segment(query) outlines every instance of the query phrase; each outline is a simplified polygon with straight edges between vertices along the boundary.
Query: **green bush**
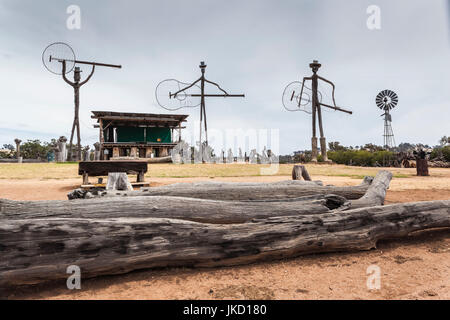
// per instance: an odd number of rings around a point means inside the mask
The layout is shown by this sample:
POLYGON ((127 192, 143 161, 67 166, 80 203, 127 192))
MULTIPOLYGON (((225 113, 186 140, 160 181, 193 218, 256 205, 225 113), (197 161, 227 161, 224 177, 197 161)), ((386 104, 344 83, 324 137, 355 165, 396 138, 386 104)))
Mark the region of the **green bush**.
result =
POLYGON ((394 153, 389 151, 380 151, 372 152, 365 150, 347 150, 345 151, 342 150, 338 151, 328 151, 328 158, 336 163, 340 164, 360 166, 376 166, 377 164, 381 166, 389 160, 394 158, 394 153))
POLYGON ((435 159, 442 156, 445 160, 445 161, 450 162, 450 146, 446 146, 444 147, 434 148, 430 156, 431 159, 435 159))

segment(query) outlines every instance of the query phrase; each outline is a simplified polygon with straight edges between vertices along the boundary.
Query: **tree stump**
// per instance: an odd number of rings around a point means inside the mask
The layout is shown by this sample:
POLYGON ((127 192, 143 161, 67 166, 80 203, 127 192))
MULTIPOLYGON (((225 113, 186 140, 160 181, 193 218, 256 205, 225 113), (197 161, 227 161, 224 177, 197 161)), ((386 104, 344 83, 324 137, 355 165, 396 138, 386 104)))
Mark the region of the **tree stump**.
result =
POLYGON ((425 159, 418 159, 417 158, 416 163, 417 176, 429 176, 428 163, 429 162, 425 159))
POLYGON ((306 181, 311 181, 311 179, 309 174, 307 171, 306 167, 302 165, 296 165, 293 167, 292 174, 292 179, 295 180, 302 180, 302 178, 306 181))
POLYGON ((117 172, 115 173, 109 173, 107 183, 106 190, 117 190, 126 191, 124 190, 132 191, 133 189, 131 183, 129 182, 127 174, 123 172, 117 172))

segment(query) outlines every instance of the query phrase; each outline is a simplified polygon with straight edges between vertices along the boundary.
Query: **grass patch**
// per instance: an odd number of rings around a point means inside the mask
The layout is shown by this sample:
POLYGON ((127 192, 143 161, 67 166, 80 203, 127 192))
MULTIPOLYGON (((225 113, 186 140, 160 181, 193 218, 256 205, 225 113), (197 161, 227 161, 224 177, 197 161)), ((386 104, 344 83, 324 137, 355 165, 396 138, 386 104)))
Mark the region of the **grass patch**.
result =
MULTIPOLYGON (((210 178, 221 177, 249 177, 262 176, 261 169, 270 167, 270 165, 246 164, 185 164, 181 165, 173 164, 149 164, 146 177, 151 178, 181 178, 204 177, 210 178)), ((10 163, 0 164, 0 179, 18 179, 57 180, 81 178, 78 174, 78 164, 74 162, 70 163, 10 163)), ((349 177, 353 179, 362 179, 366 176, 375 176, 379 170, 385 170, 386 168, 360 167, 340 165, 316 164, 307 164, 306 167, 312 177, 319 176, 326 176, 349 177)), ((415 176, 415 169, 411 169, 387 168, 393 173, 395 178, 409 178, 415 176)), ((275 175, 284 176, 288 179, 291 175, 293 164, 280 164, 275 175)))

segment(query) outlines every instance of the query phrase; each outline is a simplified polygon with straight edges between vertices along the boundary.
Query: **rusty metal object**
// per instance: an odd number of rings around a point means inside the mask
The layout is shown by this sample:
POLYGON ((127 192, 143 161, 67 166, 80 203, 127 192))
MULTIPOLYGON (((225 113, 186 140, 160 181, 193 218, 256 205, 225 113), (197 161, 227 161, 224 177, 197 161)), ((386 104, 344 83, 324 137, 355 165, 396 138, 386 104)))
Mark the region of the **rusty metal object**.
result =
MULTIPOLYGON (((206 79, 205 76, 205 71, 207 66, 204 61, 201 61, 199 67, 201 71, 201 77, 192 83, 179 88, 175 93, 169 92, 169 99, 178 99, 180 102, 180 106, 175 108, 168 108, 168 106, 163 104, 158 97, 158 91, 161 87, 160 85, 169 80, 165 80, 159 83, 156 90, 156 96, 158 104, 165 109, 176 110, 185 107, 193 107, 200 106, 200 120, 199 151, 203 161, 203 155, 202 148, 208 146, 207 123, 206 117, 205 98, 214 97, 221 97, 225 98, 232 97, 245 97, 245 94, 230 94, 222 88, 216 83, 206 79), (218 88, 223 94, 205 94, 205 83, 208 83, 218 88), (190 97, 196 97, 200 98, 200 103, 195 105, 183 105, 183 101, 190 97), (187 93, 190 88, 200 88, 200 93, 187 93), (205 134, 205 146, 203 146, 202 137, 202 126, 204 126, 205 134)), ((182 83, 174 79, 178 84, 182 83)))
POLYGON ((318 140, 316 134, 316 116, 319 127, 320 137, 320 145, 322 157, 324 161, 328 161, 326 147, 326 141, 324 134, 322 120, 322 107, 350 114, 353 112, 337 106, 335 100, 335 87, 334 83, 318 75, 317 73, 321 66, 321 65, 316 59, 309 65, 313 73, 311 77, 304 77, 300 87, 300 82, 293 82, 287 86, 283 94, 283 106, 289 111, 304 111, 312 114, 312 137, 311 141, 312 147, 312 161, 317 163, 318 151, 318 140), (326 104, 322 102, 322 95, 318 89, 319 79, 332 87, 332 99, 333 105, 326 104), (311 89, 305 85, 305 81, 311 81, 311 89), (294 103, 296 103, 296 110, 288 107, 294 103), (298 92, 298 88, 300 88, 300 92, 298 92), (309 89, 310 93, 307 92, 309 89))
POLYGON ((121 65, 117 65, 77 60, 74 51, 67 43, 57 42, 46 47, 43 53, 42 58, 43 64, 50 72, 61 75, 66 83, 73 87, 74 91, 74 99, 75 111, 68 151, 68 160, 72 162, 73 144, 73 140, 75 131, 76 129, 77 139, 76 156, 75 161, 79 161, 82 160, 82 155, 81 140, 79 118, 79 107, 80 99, 79 95, 80 87, 87 83, 90 80, 94 73, 96 66, 110 67, 115 68, 121 68, 121 65), (78 64, 92 65, 92 70, 88 77, 83 81, 81 81, 81 69, 75 65, 78 64), (67 79, 66 74, 70 73, 73 69, 74 75, 74 80, 73 82, 67 79), (59 72, 59 64, 61 64, 61 72, 59 72))

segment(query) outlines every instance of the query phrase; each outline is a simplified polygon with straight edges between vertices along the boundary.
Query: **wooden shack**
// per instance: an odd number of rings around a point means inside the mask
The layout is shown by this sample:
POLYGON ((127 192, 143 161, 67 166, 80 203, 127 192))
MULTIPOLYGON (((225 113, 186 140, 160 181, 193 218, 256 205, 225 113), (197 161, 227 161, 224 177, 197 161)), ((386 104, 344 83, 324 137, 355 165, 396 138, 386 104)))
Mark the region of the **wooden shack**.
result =
POLYGON ((174 114, 159 114, 137 113, 131 113, 104 111, 92 111, 93 115, 90 117, 98 120, 94 127, 99 128, 100 154, 100 160, 117 160, 167 157, 179 141, 174 141, 174 130, 178 130, 178 140, 180 140, 181 134, 181 130, 188 115, 174 114))

